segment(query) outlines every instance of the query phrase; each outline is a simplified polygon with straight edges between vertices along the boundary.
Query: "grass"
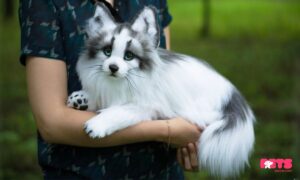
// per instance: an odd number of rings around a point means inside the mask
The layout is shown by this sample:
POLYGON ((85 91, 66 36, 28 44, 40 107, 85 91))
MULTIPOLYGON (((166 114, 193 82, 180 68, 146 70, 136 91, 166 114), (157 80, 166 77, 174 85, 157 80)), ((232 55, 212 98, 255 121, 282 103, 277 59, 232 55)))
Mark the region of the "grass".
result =
MULTIPOLYGON (((240 179, 292 179, 300 177, 299 141, 298 139, 300 127, 299 123, 300 115, 299 111, 300 103, 300 84, 296 83, 300 76, 300 2, 290 0, 286 1, 280 0, 212 0, 211 35, 207 38, 201 38, 199 34, 202 20, 201 15, 202 10, 201 1, 195 0, 169 0, 169 8, 173 16, 173 20, 171 28, 173 50, 201 58, 206 60, 238 87, 252 106, 257 118, 255 130, 256 134, 256 141, 255 148, 250 160, 250 166, 240 179), (293 158, 293 171, 288 173, 276 173, 260 169, 258 161, 262 158, 293 158)), ((0 20, 0 74, 0 103, 1 109, 0 120, 0 179, 40 179, 41 175, 36 158, 36 132, 33 118, 28 103, 25 78, 25 69, 18 63, 19 43, 19 34, 17 16, 9 21, 0 20)), ((191 180, 196 179, 211 178, 204 172, 197 173, 186 173, 186 178, 191 180)))
MULTIPOLYGON (((211 18, 211 35, 207 38, 201 38, 200 31, 202 20, 201 16, 202 8, 200 1, 184 1, 175 0, 169 2, 169 8, 173 15, 174 20, 172 24, 172 49, 204 59, 211 64, 219 71, 233 82, 241 91, 252 106, 257 117, 257 121, 255 129, 256 133, 256 142, 254 152, 250 160, 251 168, 247 170, 241 179, 290 179, 299 177, 299 141, 297 140, 297 132, 299 132, 299 94, 299 87, 296 83, 299 76, 300 44, 300 3, 296 1, 258 1, 234 0, 212 1, 211 18), (292 172, 288 173, 276 173, 264 171, 259 168, 259 160, 264 157, 269 158, 285 158, 292 157, 294 162, 294 167, 292 172)), ((210 178, 206 173, 201 172, 199 173, 186 173, 187 179, 210 178)))
POLYGON ((19 56, 20 37, 19 26, 17 16, 15 16, 11 19, 4 21, 1 14, 0 19, 0 77, 0 153, 0 179, 41 179, 41 172, 38 166, 36 152, 37 152, 36 141, 36 130, 34 122, 28 102, 25 77, 25 68, 21 66, 18 60, 19 56))

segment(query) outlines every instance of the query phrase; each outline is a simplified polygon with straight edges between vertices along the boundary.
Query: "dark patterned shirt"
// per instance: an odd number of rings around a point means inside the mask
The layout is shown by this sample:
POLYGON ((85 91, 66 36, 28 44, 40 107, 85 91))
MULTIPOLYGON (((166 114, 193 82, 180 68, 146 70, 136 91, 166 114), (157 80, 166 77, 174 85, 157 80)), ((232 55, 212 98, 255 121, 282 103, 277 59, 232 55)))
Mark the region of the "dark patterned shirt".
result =
MULTIPOLYGON (((163 143, 153 142, 149 142, 105 148, 91 148, 77 147, 66 145, 51 144, 47 143, 38 134, 38 155, 39 163, 43 170, 45 179, 183 179, 182 171, 175 159, 175 150, 167 151, 163 143)), ((81 86, 76 73, 75 67, 79 54, 82 49, 86 36, 84 28, 87 19, 93 15, 95 8, 92 0, 20 0, 20 7, 21 45, 21 63, 25 65, 25 59, 27 55, 61 60, 65 62, 67 66, 68 78, 68 93, 75 91, 80 90, 81 86)), ((167 5, 165 0, 115 0, 115 9, 124 21, 129 21, 139 11, 146 5, 150 5, 154 6, 158 9, 161 32, 170 23, 171 17, 168 12, 167 5)), ((165 39, 162 32, 161 47, 165 47, 165 39)))

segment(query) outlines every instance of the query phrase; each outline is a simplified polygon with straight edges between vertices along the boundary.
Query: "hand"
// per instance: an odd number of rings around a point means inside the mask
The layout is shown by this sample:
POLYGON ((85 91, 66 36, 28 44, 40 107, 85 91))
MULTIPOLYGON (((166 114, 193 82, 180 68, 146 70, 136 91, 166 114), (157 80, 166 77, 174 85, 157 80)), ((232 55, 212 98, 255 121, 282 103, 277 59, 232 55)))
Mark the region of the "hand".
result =
POLYGON ((197 126, 181 118, 175 118, 169 120, 169 131, 170 131, 167 138, 165 142, 169 143, 173 146, 178 147, 185 147, 191 142, 197 142, 200 136, 202 130, 197 126), (170 139, 169 138, 170 135, 170 139))
POLYGON ((198 160, 197 149, 198 143, 190 143, 186 146, 188 147, 178 148, 177 151, 177 159, 182 168, 187 171, 198 171, 199 169, 198 160))

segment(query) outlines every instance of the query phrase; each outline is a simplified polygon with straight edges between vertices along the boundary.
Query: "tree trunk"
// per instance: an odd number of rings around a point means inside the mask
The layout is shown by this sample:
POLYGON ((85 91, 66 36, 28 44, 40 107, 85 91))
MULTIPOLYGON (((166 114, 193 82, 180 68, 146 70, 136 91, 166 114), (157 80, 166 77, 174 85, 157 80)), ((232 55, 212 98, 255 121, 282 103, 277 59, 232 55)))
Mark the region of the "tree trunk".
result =
POLYGON ((203 23, 201 31, 201 36, 204 37, 208 37, 210 34, 210 18, 211 8, 211 4, 210 0, 202 0, 203 2, 203 23))
POLYGON ((14 0, 3 0, 2 3, 3 1, 4 15, 4 19, 6 20, 12 18, 14 14, 14 0))

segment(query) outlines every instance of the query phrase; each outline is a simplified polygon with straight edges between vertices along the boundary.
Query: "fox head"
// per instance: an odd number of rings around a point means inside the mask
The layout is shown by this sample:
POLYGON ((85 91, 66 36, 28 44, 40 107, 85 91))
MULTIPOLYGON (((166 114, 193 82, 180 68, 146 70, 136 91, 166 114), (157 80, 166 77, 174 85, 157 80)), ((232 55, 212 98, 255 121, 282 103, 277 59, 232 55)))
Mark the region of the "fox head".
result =
POLYGON ((154 63, 153 58, 153 54, 159 45, 159 28, 156 17, 156 9, 152 7, 146 7, 133 19, 131 23, 117 23, 105 5, 101 3, 96 5, 95 13, 93 17, 89 19, 86 27, 86 31, 88 36, 86 43, 86 49, 83 54, 82 58, 80 58, 77 68, 78 72, 86 70, 84 74, 87 75, 96 75, 97 73, 115 79, 121 79, 126 77, 135 72, 144 71, 150 71, 153 67, 154 63))

